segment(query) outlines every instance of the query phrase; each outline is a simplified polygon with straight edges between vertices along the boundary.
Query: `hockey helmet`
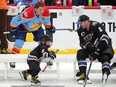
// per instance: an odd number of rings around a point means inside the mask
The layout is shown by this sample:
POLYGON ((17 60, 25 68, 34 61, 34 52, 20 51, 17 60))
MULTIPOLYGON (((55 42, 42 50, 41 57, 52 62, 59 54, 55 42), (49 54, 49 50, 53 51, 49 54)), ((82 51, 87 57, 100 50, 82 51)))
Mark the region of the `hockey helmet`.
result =
POLYGON ((79 15, 78 22, 77 20, 76 24, 83 24, 81 23, 87 20, 89 20, 89 17, 86 15, 81 15, 80 17, 79 15))
POLYGON ((45 44, 47 47, 50 47, 52 43, 52 39, 47 35, 43 35, 40 39, 41 43, 45 44))

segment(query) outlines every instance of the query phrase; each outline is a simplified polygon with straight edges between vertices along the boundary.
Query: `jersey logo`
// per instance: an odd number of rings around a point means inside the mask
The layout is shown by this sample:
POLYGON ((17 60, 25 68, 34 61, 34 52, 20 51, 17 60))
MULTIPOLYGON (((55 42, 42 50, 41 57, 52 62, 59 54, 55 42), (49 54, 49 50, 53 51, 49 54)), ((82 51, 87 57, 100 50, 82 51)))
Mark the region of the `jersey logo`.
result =
POLYGON ((93 34, 91 33, 89 34, 87 34, 83 39, 86 41, 90 41, 92 38, 93 34))
POLYGON ((42 23, 40 22, 36 23, 32 23, 34 24, 30 27, 34 30, 38 30, 38 27, 39 29, 42 25, 42 23))
POLYGON ((28 13, 26 12, 24 12, 24 16, 27 17, 28 17, 28 13))
POLYGON ((81 35, 83 38, 85 36, 85 32, 82 32, 81 35))

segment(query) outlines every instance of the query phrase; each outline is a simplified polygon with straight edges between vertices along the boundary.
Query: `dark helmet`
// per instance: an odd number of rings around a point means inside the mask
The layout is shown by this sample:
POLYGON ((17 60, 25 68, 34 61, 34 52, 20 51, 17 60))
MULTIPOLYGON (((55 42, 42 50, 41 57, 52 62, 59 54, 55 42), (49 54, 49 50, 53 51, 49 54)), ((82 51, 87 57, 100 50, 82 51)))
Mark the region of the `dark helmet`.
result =
POLYGON ((47 35, 43 35, 40 39, 41 42, 51 41, 52 42, 51 38, 47 35))
POLYGON ((85 21, 88 20, 90 20, 88 16, 86 15, 81 15, 80 17, 79 15, 78 22, 77 20, 76 24, 80 24, 85 21))

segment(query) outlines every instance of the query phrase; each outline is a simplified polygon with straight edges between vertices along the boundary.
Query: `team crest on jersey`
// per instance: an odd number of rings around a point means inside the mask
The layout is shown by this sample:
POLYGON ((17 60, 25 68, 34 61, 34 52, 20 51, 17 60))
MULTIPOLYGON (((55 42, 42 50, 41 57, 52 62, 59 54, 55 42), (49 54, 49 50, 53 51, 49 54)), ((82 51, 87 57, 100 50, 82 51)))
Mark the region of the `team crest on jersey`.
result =
POLYGON ((27 17, 28 17, 28 13, 26 12, 24 12, 24 16, 27 17))
POLYGON ((87 34, 83 39, 86 41, 90 41, 92 38, 93 34, 91 33, 89 34, 87 34))
POLYGON ((85 32, 82 32, 81 35, 83 38, 85 36, 85 32))

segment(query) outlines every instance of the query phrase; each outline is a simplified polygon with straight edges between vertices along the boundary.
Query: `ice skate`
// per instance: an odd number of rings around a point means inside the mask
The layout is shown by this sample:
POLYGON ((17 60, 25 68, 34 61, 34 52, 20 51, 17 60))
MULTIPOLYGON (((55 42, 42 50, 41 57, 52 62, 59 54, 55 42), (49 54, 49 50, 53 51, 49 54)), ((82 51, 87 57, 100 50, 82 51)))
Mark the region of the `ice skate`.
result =
POLYGON ((106 83, 108 79, 108 77, 110 74, 110 70, 107 68, 103 68, 102 72, 103 70, 102 79, 102 85, 103 87, 106 83))
POLYGON ((36 77, 32 77, 31 80, 31 86, 41 85, 41 81, 39 81, 38 76, 34 76, 36 77))
POLYGON ((19 72, 20 75, 23 80, 23 81, 27 80, 27 79, 29 75, 29 74, 26 70, 24 71, 19 72))
MULTIPOLYGON (((85 78, 86 80, 85 75, 86 74, 79 72, 78 71, 76 75, 77 79, 77 82, 80 84, 84 84, 85 82, 85 78)), ((92 83, 88 77, 87 80, 87 84, 92 84, 92 83)))
POLYGON ((102 77, 102 82, 104 85, 107 81, 108 77, 107 73, 104 73, 102 77))

